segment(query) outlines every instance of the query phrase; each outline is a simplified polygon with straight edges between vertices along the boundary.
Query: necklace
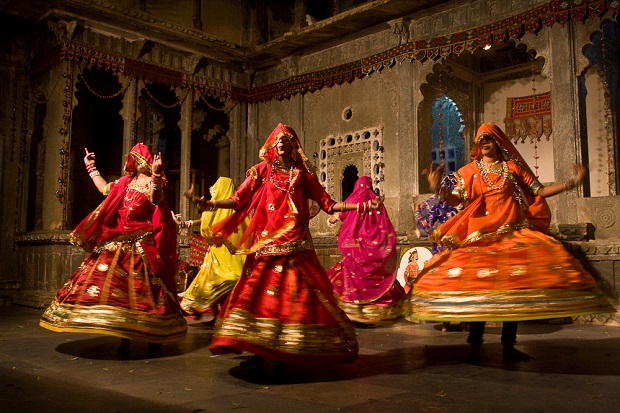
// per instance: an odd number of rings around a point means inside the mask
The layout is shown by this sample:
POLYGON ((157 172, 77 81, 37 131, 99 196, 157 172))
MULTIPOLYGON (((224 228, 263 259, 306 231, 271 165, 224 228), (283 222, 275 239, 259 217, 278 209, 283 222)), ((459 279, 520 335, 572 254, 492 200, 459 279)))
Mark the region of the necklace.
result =
POLYGON ((501 162, 499 170, 491 167, 499 162, 499 160, 491 164, 486 164, 478 160, 476 162, 480 172, 483 179, 487 185, 489 191, 495 189, 500 190, 504 187, 508 170, 505 162, 501 162), (496 173, 500 175, 495 182, 492 181, 487 172, 496 173), (489 169, 486 168, 485 165, 489 165, 489 169))
MULTIPOLYGON (((289 173, 288 180, 280 180, 275 177, 275 168, 271 169, 270 177, 269 178, 272 184, 278 189, 284 192, 291 194, 293 193, 293 181, 292 177, 293 171, 293 165, 291 165, 289 169, 289 173)), ((278 161, 274 161, 274 165, 275 163, 278 161)))
POLYGON ((277 159, 273 161, 274 166, 278 167, 277 168, 282 170, 285 171, 291 168, 292 168, 292 162, 289 167, 277 159))
POLYGON ((128 185, 125 194, 124 199, 124 203, 123 201, 124 206, 128 206, 132 204, 136 201, 138 194, 143 193, 148 199, 150 192, 151 182, 149 181, 141 185, 135 177, 128 185))

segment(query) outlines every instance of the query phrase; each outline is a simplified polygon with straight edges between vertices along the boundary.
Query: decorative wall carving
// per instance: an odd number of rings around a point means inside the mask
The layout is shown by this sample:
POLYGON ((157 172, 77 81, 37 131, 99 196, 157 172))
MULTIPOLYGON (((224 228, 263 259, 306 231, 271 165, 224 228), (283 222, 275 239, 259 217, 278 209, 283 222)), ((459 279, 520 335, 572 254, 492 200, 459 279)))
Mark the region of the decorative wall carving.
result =
POLYGON ((383 127, 378 127, 362 129, 358 131, 337 136, 331 136, 321 140, 318 161, 319 180, 327 192, 338 198, 341 194, 340 183, 345 166, 353 165, 358 168, 359 176, 366 175, 370 176, 373 183, 373 188, 378 189, 381 195, 385 195, 381 184, 384 180, 383 145, 383 127))
POLYGON ((600 226, 604 228, 609 228, 613 227, 616 223, 617 218, 616 217, 616 213, 611 205, 607 208, 596 208, 594 214, 595 223, 597 227, 600 226))

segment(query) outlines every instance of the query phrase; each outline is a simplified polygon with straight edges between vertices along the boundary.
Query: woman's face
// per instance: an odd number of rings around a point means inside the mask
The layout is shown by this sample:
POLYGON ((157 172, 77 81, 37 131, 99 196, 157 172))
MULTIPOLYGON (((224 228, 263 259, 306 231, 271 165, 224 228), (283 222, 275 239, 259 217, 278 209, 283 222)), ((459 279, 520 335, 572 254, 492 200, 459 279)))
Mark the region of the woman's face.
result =
POLYGON ((280 156, 284 158, 288 158, 291 157, 292 152, 293 148, 292 138, 288 136, 281 136, 279 139, 277 145, 276 143, 278 157, 279 156, 280 156))
POLYGON ((490 136, 486 135, 482 135, 478 141, 478 145, 480 149, 481 156, 493 157, 497 157, 499 153, 499 148, 494 138, 490 136))

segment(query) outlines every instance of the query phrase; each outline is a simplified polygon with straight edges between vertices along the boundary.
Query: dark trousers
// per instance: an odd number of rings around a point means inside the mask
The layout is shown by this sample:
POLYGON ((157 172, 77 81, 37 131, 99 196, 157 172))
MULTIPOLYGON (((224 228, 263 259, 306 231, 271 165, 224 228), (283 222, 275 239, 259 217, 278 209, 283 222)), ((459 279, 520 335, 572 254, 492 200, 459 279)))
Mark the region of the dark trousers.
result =
MULTIPOLYGON (((502 329, 502 334, 501 341, 502 345, 507 346, 513 346, 516 342, 516 336, 517 332, 518 322, 515 321, 511 322, 503 322, 502 329)), ((483 342, 483 335, 485 327, 485 322, 469 322, 469 334, 467 342, 473 345, 481 345, 483 342)))

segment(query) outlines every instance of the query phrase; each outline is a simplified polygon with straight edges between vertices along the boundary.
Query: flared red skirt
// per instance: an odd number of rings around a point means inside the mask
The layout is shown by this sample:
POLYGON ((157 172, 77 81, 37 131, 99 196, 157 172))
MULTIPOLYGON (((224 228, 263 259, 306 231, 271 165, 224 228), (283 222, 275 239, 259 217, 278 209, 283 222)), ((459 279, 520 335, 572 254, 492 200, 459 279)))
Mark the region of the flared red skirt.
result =
POLYGON ((134 243, 112 243, 100 252, 93 252, 87 257, 65 285, 60 289, 55 298, 40 319, 40 326, 58 332, 76 332, 106 334, 131 339, 160 343, 178 341, 186 336, 187 324, 180 311, 176 297, 176 291, 169 291, 165 282, 150 271, 141 247, 134 243))
POLYGON ((354 326, 337 304, 328 278, 313 250, 303 250, 289 255, 264 255, 258 258, 248 257, 244 273, 227 300, 216 327, 216 332, 209 348, 215 354, 249 352, 279 361, 303 364, 326 364, 352 362, 357 358, 358 348, 354 326))

